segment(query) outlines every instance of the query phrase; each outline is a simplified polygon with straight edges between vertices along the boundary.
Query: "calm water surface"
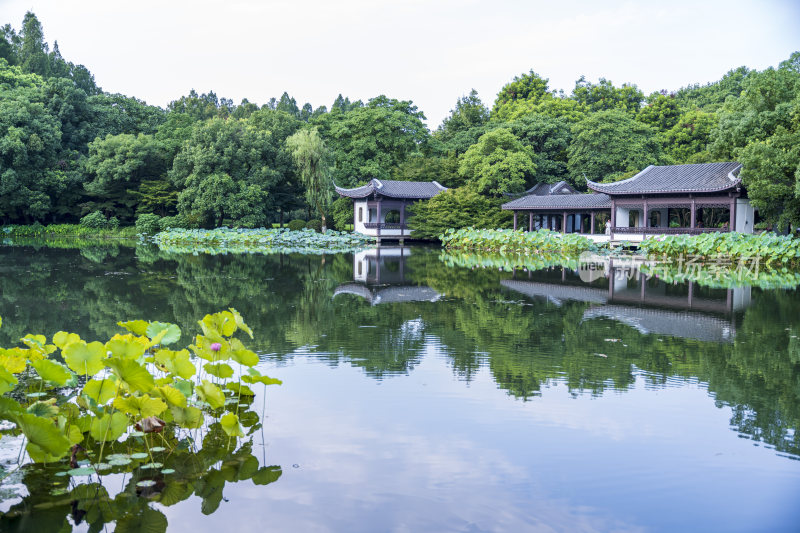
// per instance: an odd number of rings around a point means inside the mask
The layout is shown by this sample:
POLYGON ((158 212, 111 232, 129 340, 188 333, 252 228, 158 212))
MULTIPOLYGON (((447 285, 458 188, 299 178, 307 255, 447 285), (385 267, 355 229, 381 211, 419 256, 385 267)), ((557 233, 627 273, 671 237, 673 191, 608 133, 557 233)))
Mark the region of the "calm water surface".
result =
MULTIPOLYGON (((799 290, 716 289, 639 279, 583 282, 575 272, 560 269, 508 272, 445 266, 437 249, 394 249, 328 256, 170 256, 146 247, 92 247, 79 250, 4 246, 0 248, 0 346, 10 346, 23 334, 74 330, 84 338, 104 340, 118 332, 117 320, 141 318, 179 323, 188 342, 203 314, 235 306, 255 331, 263 371, 285 382, 268 390, 265 429, 253 437, 253 453, 261 464, 281 466, 283 474, 276 482, 260 487, 249 481, 226 481, 216 507, 196 494, 174 505, 150 504, 167 517, 170 531, 677 531, 800 531, 800 305, 799 290)), ((0 530, 57 531, 64 527, 87 531, 86 522, 75 524, 68 506, 47 505, 48 476, 35 466, 17 472, 0 485, 0 510, 16 518, 0 517, 0 530)), ((106 486, 113 497, 126 481, 109 476, 106 486)))

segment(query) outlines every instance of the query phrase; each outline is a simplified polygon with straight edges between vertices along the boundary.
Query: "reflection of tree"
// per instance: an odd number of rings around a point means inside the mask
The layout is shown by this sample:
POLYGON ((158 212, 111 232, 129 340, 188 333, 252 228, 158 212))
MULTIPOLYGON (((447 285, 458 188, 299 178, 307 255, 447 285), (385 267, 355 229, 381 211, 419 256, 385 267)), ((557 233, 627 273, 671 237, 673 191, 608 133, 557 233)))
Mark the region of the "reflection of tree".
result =
MULTIPOLYGON (((498 387, 519 398, 528 399, 555 383, 566 385, 573 394, 602 394, 631 387, 637 376, 654 388, 679 379, 704 381, 720 405, 730 405, 735 413, 731 423, 743 433, 792 453, 800 453, 800 437, 793 432, 800 424, 800 295, 795 291, 753 291, 753 304, 734 321, 735 335, 730 345, 652 334, 646 335, 613 319, 583 319, 588 303, 525 298, 499 284, 513 275, 494 266, 470 268, 440 262, 438 250, 414 249, 403 266, 406 284, 431 287, 443 297, 437 302, 402 302, 373 305, 353 295, 332 296, 337 285, 352 281, 353 265, 351 254, 316 256, 242 255, 213 256, 171 255, 146 247, 115 246, 98 264, 77 250, 0 247, 0 314, 5 320, 0 332, 0 345, 11 346, 27 332, 51 334, 60 329, 76 332, 88 339, 116 333, 115 320, 141 318, 178 323, 184 332, 196 331, 195 320, 204 313, 231 306, 244 313, 257 335, 253 346, 275 358, 291 357, 292 351, 304 345, 332 365, 347 363, 376 378, 411 372, 420 361, 430 339, 436 341, 457 375, 469 381, 482 368, 488 368, 498 387)), ((560 270, 534 273, 547 283, 560 283, 560 270)), ((695 287, 695 297, 716 298, 716 292, 695 287)))
POLYGON ((253 453, 250 441, 236 449, 236 441, 228 438, 218 424, 213 424, 203 440, 203 448, 195 452, 187 446, 178 446, 164 460, 163 468, 174 470, 168 475, 156 470, 137 469, 133 471, 123 490, 111 498, 102 480, 77 485, 69 482, 69 477, 54 477, 59 468, 32 464, 24 465, 21 481, 28 494, 0 517, 0 530, 12 532, 34 531, 44 533, 66 531, 72 529, 68 519, 77 527, 87 523, 89 532, 101 532, 108 523, 116 522, 116 532, 165 532, 168 526, 166 515, 150 506, 153 501, 168 508, 195 495, 201 499, 201 511, 207 515, 216 511, 223 498, 225 484, 249 481, 256 485, 266 485, 279 479, 283 471, 277 465, 261 466, 253 453), (146 487, 141 481, 153 482, 146 487))

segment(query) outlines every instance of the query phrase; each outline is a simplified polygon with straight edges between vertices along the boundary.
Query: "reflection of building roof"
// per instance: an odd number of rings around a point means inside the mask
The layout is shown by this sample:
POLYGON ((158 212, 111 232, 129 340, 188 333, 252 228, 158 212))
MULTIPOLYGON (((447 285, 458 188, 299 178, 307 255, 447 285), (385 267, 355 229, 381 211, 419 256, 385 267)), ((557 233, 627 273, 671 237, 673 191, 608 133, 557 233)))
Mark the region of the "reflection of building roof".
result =
POLYGON ((608 295, 608 290, 586 287, 552 284, 528 281, 508 280, 502 280, 501 285, 529 297, 544 297, 548 298, 555 303, 559 303, 558 300, 573 300, 594 303, 606 303, 608 295))
POLYGON ((377 305, 383 303, 393 303, 419 301, 425 301, 434 302, 440 299, 441 295, 432 288, 425 286, 391 286, 375 289, 371 289, 363 284, 355 283, 345 283, 336 288, 334 292, 334 297, 340 294, 352 294, 360 297, 370 302, 371 305, 377 305))
POLYGON ((604 305, 587 309, 583 315, 583 320, 589 320, 599 318, 605 318, 621 322, 630 326, 644 334, 659 334, 677 337, 688 338, 709 342, 731 342, 735 333, 730 322, 714 317, 698 313, 669 311, 653 309, 613 305, 604 305))
POLYGON ((588 187, 596 192, 614 195, 658 193, 718 192, 738 186, 741 181, 738 176, 742 164, 735 162, 724 162, 662 166, 649 166, 631 178, 612 183, 599 183, 587 181, 588 187))
POLYGON ((428 199, 447 189, 435 181, 427 182, 382 180, 372 179, 368 184, 358 187, 350 189, 342 188, 335 186, 336 192, 342 196, 352 198, 365 198, 375 193, 386 197, 397 198, 428 199))
POLYGON ((502 208, 507 210, 520 209, 551 209, 555 210, 572 209, 610 209, 611 205, 610 197, 605 194, 591 194, 575 193, 569 194, 537 195, 533 194, 522 197, 509 202, 502 205, 502 208))

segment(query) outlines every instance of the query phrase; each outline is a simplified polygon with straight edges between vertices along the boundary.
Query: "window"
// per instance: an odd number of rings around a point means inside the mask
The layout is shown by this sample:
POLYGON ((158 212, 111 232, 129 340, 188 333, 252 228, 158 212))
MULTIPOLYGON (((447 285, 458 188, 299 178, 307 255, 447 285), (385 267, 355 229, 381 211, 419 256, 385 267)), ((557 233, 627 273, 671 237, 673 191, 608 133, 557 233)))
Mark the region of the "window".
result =
POLYGON ((651 211, 649 214, 650 222, 649 226, 652 227, 660 227, 661 225, 661 211, 651 211))
POLYGON ((363 222, 363 207, 359 207, 359 213, 358 220, 359 222, 363 222))

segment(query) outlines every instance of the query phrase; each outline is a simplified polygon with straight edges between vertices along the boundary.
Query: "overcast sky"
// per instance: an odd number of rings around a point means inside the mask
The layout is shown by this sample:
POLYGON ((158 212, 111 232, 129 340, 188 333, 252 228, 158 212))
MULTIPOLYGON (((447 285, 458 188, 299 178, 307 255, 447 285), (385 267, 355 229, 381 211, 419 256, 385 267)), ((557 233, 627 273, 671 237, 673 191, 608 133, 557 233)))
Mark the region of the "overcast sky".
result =
POLYGON ((415 101, 434 130, 460 97, 474 87, 487 105, 491 105, 499 89, 516 75, 532 69, 550 80, 550 86, 570 92, 580 74, 593 81, 603 76, 617 84, 635 82, 645 93, 717 80, 729 69, 742 65, 758 69, 777 64, 800 47, 800 4, 797 0, 626 2, 619 1, 407 0, 298 0, 288 1, 222 0, 138 0, 134 2, 111 0, 0 0, 0 23, 10 23, 19 30, 25 11, 34 10, 43 25, 47 42, 58 41, 64 58, 88 66, 102 89, 137 97, 160 107, 194 89, 201 93, 211 90, 238 103, 243 97, 261 104, 288 91, 298 102, 329 106, 338 93, 363 101, 380 94, 415 101))

